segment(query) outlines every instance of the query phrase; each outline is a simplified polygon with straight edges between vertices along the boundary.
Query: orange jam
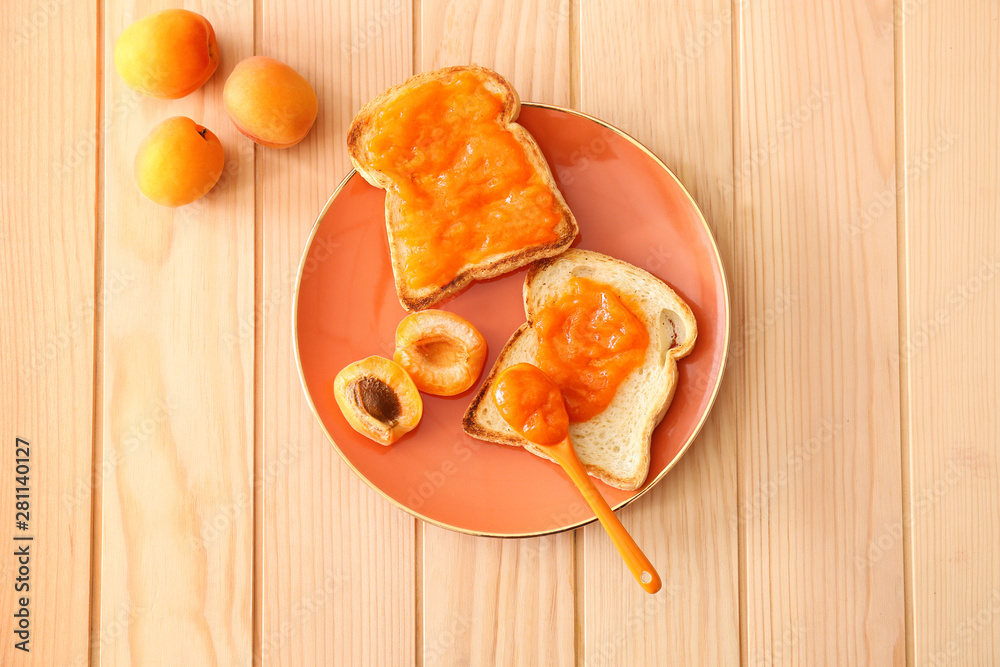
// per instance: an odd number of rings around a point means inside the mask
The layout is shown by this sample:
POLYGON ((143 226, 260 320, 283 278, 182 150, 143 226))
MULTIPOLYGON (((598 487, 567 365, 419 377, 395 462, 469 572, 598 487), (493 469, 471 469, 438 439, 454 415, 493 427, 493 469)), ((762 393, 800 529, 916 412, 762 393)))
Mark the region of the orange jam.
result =
POLYGON ((504 99, 485 88, 474 73, 460 71, 445 81, 431 80, 378 111, 374 125, 376 129, 366 147, 372 156, 372 166, 392 179, 391 188, 401 199, 401 219, 394 232, 406 282, 410 288, 441 287, 451 282, 467 264, 476 263, 497 254, 556 241, 555 228, 561 218, 552 191, 529 161, 521 143, 499 121, 504 99))
POLYGON ((570 279, 564 293, 540 311, 534 324, 539 343, 536 359, 538 365, 562 389, 571 422, 585 421, 602 412, 611 402, 619 386, 632 371, 642 365, 649 342, 646 326, 609 286, 586 278, 576 277, 570 279))
POLYGON ((520 363, 505 369, 499 376, 493 388, 493 399, 505 421, 517 432, 531 442, 542 445, 556 445, 567 437, 569 420, 561 391, 557 385, 537 367, 527 363, 520 363))

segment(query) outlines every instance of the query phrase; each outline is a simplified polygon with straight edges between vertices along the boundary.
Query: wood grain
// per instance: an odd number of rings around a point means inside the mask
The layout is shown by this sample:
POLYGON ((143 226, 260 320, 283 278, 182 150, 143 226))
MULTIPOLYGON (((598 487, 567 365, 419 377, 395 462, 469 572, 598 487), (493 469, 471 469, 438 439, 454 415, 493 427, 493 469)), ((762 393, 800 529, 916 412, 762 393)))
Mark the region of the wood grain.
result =
POLYGON ((292 297, 300 256, 309 232, 328 197, 351 168, 344 141, 350 120, 363 103, 385 88, 405 79, 412 71, 412 23, 410 3, 393 0, 340 3, 264 0, 258 17, 262 30, 258 53, 287 62, 313 84, 321 104, 316 125, 303 142, 287 150, 259 149, 260 162, 258 231, 262 260, 261 292, 255 317, 263 331, 261 398, 263 408, 262 465, 256 478, 263 492, 261 633, 257 654, 263 665, 364 664, 403 665, 415 662, 415 520, 369 489, 342 461, 324 437, 305 400, 295 365, 292 331, 292 297))
POLYGON ((570 0, 533 0, 515 3, 492 0, 476 3, 461 2, 456 0, 426 0, 421 3, 418 72, 451 65, 474 63, 495 69, 512 83, 522 100, 570 106, 570 0))
MULTIPOLYGON (((470 537, 423 524, 422 639, 423 665, 573 665, 575 660, 574 619, 574 536, 570 534, 517 540, 500 540, 470 537)), ((421 4, 418 72, 472 62, 495 69, 511 81, 523 100, 568 105, 570 100, 569 3, 553 0, 516 3, 493 1, 474 3, 424 0, 421 4)))
POLYGON ((0 347, 0 439, 0 513, 3 523, 0 563, 0 665, 86 664, 88 659, 93 391, 94 383, 95 250, 97 37, 96 12, 85 4, 5 3, 0 11, 0 58, 4 63, 0 81, 5 92, 0 101, 0 314, 3 324, 0 347), (16 437, 28 440, 30 504, 27 531, 15 528, 18 447, 16 437), (21 597, 27 598, 31 633, 26 652, 16 649, 15 617, 21 597), (25 582, 13 552, 24 545, 30 549, 29 580, 25 582), (34 537, 34 541, 13 542, 13 535, 34 537))
POLYGON ((989 2, 704 0, 676 3, 533 0, 528 2, 189 0, 183 4, 213 21, 223 62, 206 87, 179 101, 150 100, 128 90, 114 71, 112 48, 124 26, 167 5, 154 0, 106 0, 96 5, 58 1, 3 4, 0 15, 3 99, 0 103, 0 372, 0 434, 7 444, 0 467, 0 518, 14 517, 14 437, 31 442, 32 653, 12 647, 13 560, 0 556, 0 665, 70 665, 555 664, 983 664, 1000 662, 1000 456, 995 452, 1000 369, 994 342, 1000 321, 1000 196, 1000 8, 989 2), (512 80, 524 100, 574 106, 624 128, 662 157, 694 194, 718 240, 732 291, 733 327, 728 370, 716 407, 693 449, 655 490, 619 514, 664 578, 664 591, 648 597, 635 585, 599 527, 531 540, 478 539, 418 523, 365 486, 327 445, 304 399, 294 363, 291 303, 299 257, 312 223, 349 166, 343 138, 352 115, 370 97, 416 71, 467 61, 494 67, 512 80), (307 140, 288 151, 257 148, 233 128, 221 105, 222 85, 235 63, 255 52, 285 60, 315 85, 321 114, 307 140), (218 134, 228 154, 222 181, 205 199, 176 211, 160 208, 138 195, 130 171, 137 144, 157 122, 186 114, 218 134))
POLYGON ((737 407, 742 542, 744 662, 757 663, 885 665, 905 662, 902 540, 882 538, 884 531, 901 527, 899 374, 891 359, 898 350, 897 239, 894 182, 895 176, 893 3, 883 0, 820 4, 777 0, 739 4, 740 47, 739 51, 737 165, 733 277, 744 322, 758 322, 741 358, 733 360, 733 379, 742 398, 737 407), (875 221, 860 234, 857 228, 866 215, 875 221))
POLYGON ((224 81, 237 61, 252 51, 253 6, 206 2, 187 5, 210 19, 218 36, 221 67, 203 88, 180 100, 165 101, 142 97, 127 88, 114 70, 114 41, 127 25, 159 8, 159 3, 110 0, 105 3, 104 104, 105 113, 104 286, 124 285, 104 307, 102 508, 100 622, 93 630, 101 665, 151 664, 249 665, 252 645, 253 451, 253 333, 240 325, 254 313, 253 149, 227 119, 221 98, 224 81), (216 187, 201 200, 179 209, 162 208, 143 198, 132 181, 132 163, 139 142, 159 120, 185 114, 216 133, 226 150, 226 168, 216 187))
MULTIPOLYGON (((618 514, 657 568, 664 588, 652 598, 636 584, 599 525, 583 529, 583 642, 583 658, 586 665, 655 664, 669 659, 679 664, 735 664, 739 659, 739 602, 737 573, 736 492, 736 445, 741 435, 732 416, 740 398, 730 369, 727 385, 701 435, 677 467, 647 495, 618 514)), ((717 237, 725 266, 732 267, 733 171, 732 128, 732 16, 728 2, 707 0, 665 6, 649 3, 580 3, 580 108, 622 128, 654 151, 692 192, 717 237), (621 39, 626 35, 629 47, 623 50, 621 39)), ((670 255, 671 249, 651 248, 646 268, 653 270, 670 255)))
POLYGON ((574 555, 571 534, 525 539, 476 538, 424 524, 423 617, 423 665, 574 665, 574 555))
POLYGON ((935 3, 915 3, 902 6, 903 48, 902 57, 906 224, 905 313, 899 356, 908 398, 909 492, 904 510, 910 541, 914 663, 921 665, 984 665, 1000 663, 1000 456, 997 449, 1000 360, 996 347, 1000 316, 1000 234, 997 230, 1000 139, 1000 7, 995 3, 963 2, 951 7, 935 3))

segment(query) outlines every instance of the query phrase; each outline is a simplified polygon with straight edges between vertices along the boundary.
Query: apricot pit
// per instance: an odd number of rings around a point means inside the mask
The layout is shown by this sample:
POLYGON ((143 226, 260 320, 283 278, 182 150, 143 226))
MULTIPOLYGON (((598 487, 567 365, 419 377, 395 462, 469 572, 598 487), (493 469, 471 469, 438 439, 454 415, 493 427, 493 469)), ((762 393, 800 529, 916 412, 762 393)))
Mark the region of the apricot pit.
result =
POLYGON ((371 356, 347 366, 338 373, 334 381, 334 396, 345 418, 357 432, 382 445, 390 445, 417 426, 422 416, 422 401, 414 382, 403 368, 392 360, 377 356, 371 356))

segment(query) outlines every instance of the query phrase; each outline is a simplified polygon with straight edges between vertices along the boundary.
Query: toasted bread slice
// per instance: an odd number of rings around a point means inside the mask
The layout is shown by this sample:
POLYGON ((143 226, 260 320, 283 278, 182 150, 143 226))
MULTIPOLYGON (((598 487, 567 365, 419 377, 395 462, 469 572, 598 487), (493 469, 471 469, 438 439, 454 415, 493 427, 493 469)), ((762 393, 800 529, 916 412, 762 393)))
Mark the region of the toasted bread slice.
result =
POLYGON ((533 324, 537 314, 546 304, 564 291, 566 282, 573 277, 584 277, 612 286, 618 294, 627 298, 649 333, 649 345, 642 365, 626 377, 605 410, 586 421, 570 424, 570 435, 578 457, 589 474, 617 488, 631 490, 640 488, 649 472, 651 434, 664 416, 672 400, 678 380, 677 361, 691 353, 697 336, 697 324, 690 308, 665 282, 632 265, 596 252, 572 249, 557 257, 539 262, 528 272, 523 291, 527 322, 515 331, 500 353, 492 370, 473 400, 463 419, 463 428, 470 436, 498 443, 523 446, 536 455, 552 460, 541 447, 533 445, 514 432, 504 421, 492 398, 493 385, 501 370, 520 362, 535 363, 538 342, 533 324))
MULTIPOLYGON (((412 311, 427 308, 454 294, 473 281, 496 277, 542 258, 558 255, 572 243, 578 232, 577 223, 558 188, 543 155, 536 142, 523 127, 514 122, 520 111, 520 99, 511 85, 497 73, 477 65, 447 68, 419 74, 373 98, 355 117, 348 132, 348 150, 355 168, 370 184, 386 190, 385 215, 392 266, 398 297, 405 309, 412 311), (469 163, 475 164, 474 146, 484 138, 475 136, 475 125, 464 126, 471 134, 467 137, 453 128, 446 132, 430 123, 411 150, 418 159, 421 145, 468 142, 463 151, 448 154, 453 162, 441 165, 431 160, 412 161, 394 171, 381 171, 375 167, 379 156, 371 153, 370 143, 385 129, 380 125, 406 116, 406 104, 433 90, 460 82, 479 82, 474 94, 494 96, 499 102, 495 122, 517 142, 508 147, 523 152, 533 193, 543 192, 543 199, 524 197, 520 190, 486 185, 495 172, 504 177, 503 159, 495 166, 481 165, 469 169, 469 163), (503 228, 497 229, 490 242, 498 247, 478 245, 464 254, 452 237, 449 216, 433 216, 432 220, 449 231, 434 238, 447 238, 445 246, 429 249, 419 243, 407 242, 402 231, 408 212, 434 198, 424 197, 433 188, 429 185, 416 197, 416 188, 446 179, 461 195, 461 200, 482 219, 461 220, 462 229, 486 229, 489 215, 511 229, 528 230, 525 234, 539 238, 520 247, 503 228), (437 284, 421 284, 406 267, 422 267, 437 260, 440 251, 454 264, 437 284), (545 201, 546 217, 536 215, 530 200, 545 201), (413 190, 406 199, 400 191, 400 184, 413 190), (411 170, 424 168, 431 170, 416 177, 411 170), (426 162, 433 163, 428 167, 412 166, 426 162), (532 224, 542 230, 534 235, 532 224)), ((484 125, 492 119, 482 119, 484 125)))

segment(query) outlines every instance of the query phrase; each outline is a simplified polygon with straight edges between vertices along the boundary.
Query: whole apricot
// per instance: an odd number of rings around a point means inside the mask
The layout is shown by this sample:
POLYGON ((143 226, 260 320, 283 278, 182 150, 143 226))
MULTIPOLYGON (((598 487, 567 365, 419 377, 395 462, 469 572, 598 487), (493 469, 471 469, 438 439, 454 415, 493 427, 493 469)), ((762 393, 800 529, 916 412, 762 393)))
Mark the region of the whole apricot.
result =
POLYGON ((252 56, 238 63, 226 81, 223 94, 224 104, 231 119, 239 131, 257 143, 266 146, 276 148, 286 148, 298 143, 307 135, 315 120, 318 112, 318 101, 314 89, 299 73, 289 66, 275 59, 263 56, 252 56))
POLYGON ((128 86, 146 95, 162 99, 174 99, 184 97, 201 87, 217 69, 219 62, 219 52, 214 28, 206 18, 194 12, 182 9, 169 9, 152 14, 133 23, 124 30, 116 41, 114 52, 115 68, 128 86))
POLYGON ((224 165, 224 152, 220 141, 212 132, 187 117, 178 116, 167 119, 155 127, 140 144, 134 163, 134 177, 141 193, 154 202, 170 208, 189 204, 208 192, 220 178, 224 165))

